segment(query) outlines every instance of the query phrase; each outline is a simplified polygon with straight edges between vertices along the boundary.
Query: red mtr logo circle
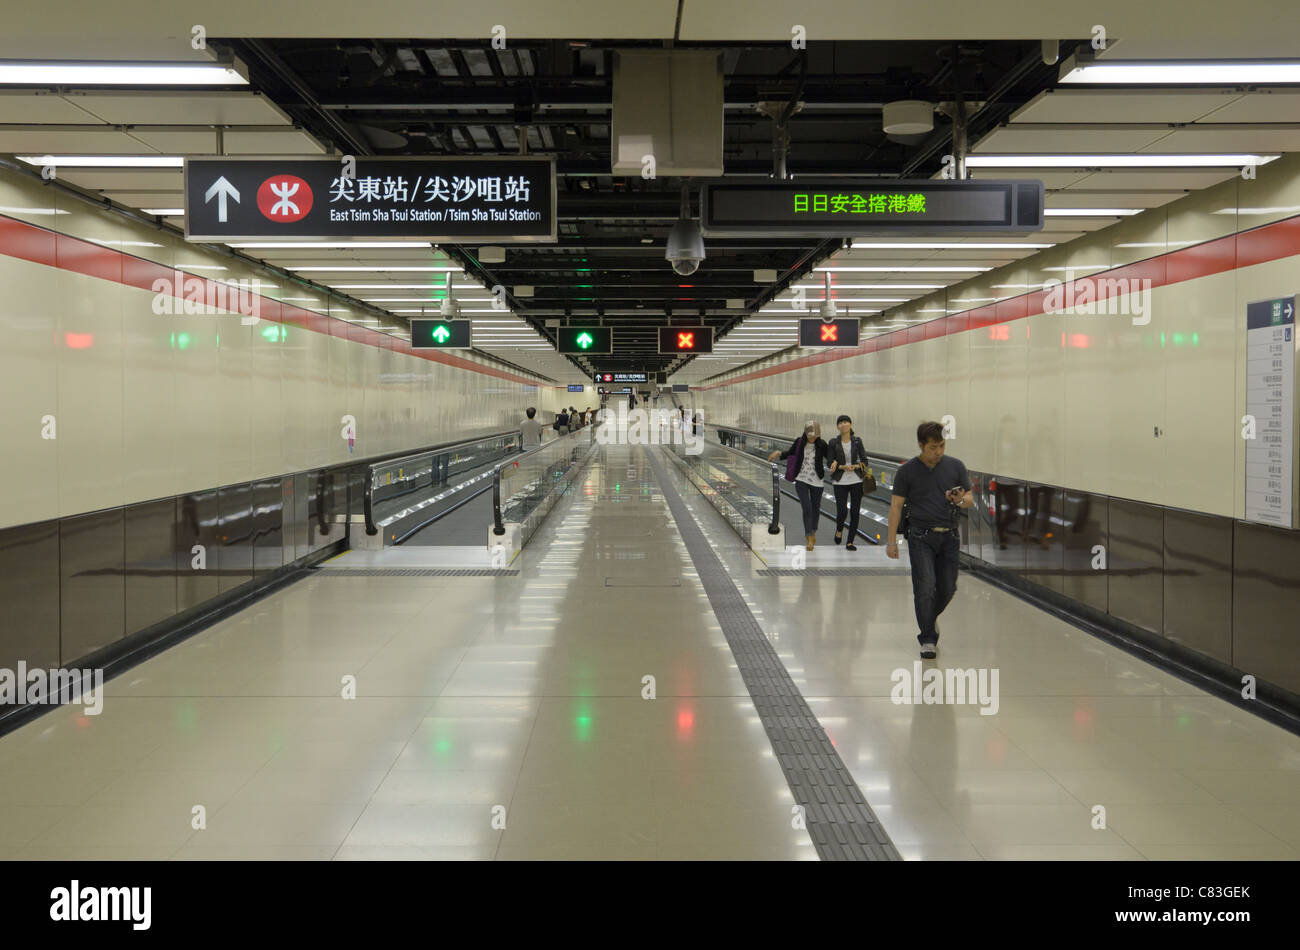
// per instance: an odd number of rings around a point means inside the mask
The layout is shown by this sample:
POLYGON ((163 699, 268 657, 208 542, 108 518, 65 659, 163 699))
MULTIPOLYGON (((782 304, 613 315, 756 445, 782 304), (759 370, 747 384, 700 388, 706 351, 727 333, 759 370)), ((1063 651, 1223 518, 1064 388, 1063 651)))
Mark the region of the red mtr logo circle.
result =
POLYGON ((307 182, 296 176, 285 174, 278 174, 270 177, 263 182, 258 189, 256 197, 258 210, 268 220, 279 223, 292 223, 300 220, 310 212, 313 204, 313 193, 307 182))

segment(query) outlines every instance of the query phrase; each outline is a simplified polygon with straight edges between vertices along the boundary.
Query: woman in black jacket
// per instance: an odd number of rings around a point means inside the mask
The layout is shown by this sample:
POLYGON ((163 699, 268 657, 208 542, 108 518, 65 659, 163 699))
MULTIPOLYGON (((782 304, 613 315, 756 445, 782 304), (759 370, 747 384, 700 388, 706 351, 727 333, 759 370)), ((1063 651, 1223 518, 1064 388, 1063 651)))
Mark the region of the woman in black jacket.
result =
POLYGON ((797 439, 786 452, 774 451, 769 455, 769 460, 787 459, 795 455, 794 477, 786 479, 794 482, 801 503, 807 551, 813 550, 820 511, 820 502, 823 490, 826 471, 825 466, 828 448, 827 444, 821 437, 820 425, 813 420, 806 423, 803 437, 797 439))
POLYGON ((847 550, 856 551, 855 539, 857 535, 864 479, 869 470, 867 466, 865 449, 861 440, 853 431, 850 416, 841 414, 836 421, 840 436, 832 440, 827 451, 836 502, 836 524, 835 543, 840 544, 846 524, 848 528, 847 550))

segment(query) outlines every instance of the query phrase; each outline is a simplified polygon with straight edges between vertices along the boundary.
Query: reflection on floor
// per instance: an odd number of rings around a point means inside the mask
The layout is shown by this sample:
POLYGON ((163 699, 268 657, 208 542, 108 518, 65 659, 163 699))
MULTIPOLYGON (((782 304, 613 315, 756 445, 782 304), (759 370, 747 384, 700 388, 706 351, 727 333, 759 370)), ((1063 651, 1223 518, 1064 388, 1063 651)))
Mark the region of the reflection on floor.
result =
MULTIPOLYGON (((432 546, 352 553, 108 683, 102 716, 59 708, 0 740, 0 858, 687 858, 816 859, 808 834, 790 826, 792 797, 640 447, 606 446, 507 573, 451 576, 432 569, 486 567, 486 549, 432 546), (340 568, 431 568, 416 574, 358 573, 340 568), (642 698, 652 676, 655 699, 642 698)), ((943 621, 939 670, 998 671, 996 703, 899 704, 892 695, 918 662, 909 578, 874 545, 850 553, 829 543, 830 529, 802 567, 789 551, 764 561, 754 556, 710 506, 665 466, 900 852, 909 858, 1292 859, 1300 857, 1300 739, 1181 682, 967 575, 943 621)))

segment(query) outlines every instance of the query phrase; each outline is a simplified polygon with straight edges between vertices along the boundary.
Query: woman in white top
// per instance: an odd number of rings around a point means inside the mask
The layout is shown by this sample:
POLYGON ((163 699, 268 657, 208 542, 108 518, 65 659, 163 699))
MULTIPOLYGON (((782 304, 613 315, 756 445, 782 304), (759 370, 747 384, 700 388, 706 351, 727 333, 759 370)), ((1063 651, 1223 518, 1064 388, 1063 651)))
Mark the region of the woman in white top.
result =
POLYGON ((783 452, 776 450, 769 455, 769 460, 786 459, 795 456, 794 466, 787 466, 786 479, 794 482, 801 503, 807 551, 814 549, 817 526, 820 515, 820 502, 823 491, 826 471, 827 444, 821 437, 820 424, 811 420, 806 423, 803 437, 796 439, 789 449, 783 452))
POLYGON ((841 414, 837 420, 839 436, 831 441, 829 452, 830 468, 836 502, 836 524, 835 543, 840 544, 846 522, 848 529, 847 551, 856 551, 855 539, 857 535, 863 486, 863 475, 867 473, 866 455, 863 443, 853 432, 850 416, 841 414))

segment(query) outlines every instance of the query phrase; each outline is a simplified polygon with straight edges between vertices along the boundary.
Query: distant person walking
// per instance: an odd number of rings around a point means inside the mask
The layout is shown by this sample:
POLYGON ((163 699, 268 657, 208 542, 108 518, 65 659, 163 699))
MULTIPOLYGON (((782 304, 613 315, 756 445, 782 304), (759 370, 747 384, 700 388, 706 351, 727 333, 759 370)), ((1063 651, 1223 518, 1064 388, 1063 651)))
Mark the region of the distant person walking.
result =
POLYGON ((920 453, 899 467, 895 476, 887 533, 887 556, 896 560, 899 556, 896 536, 906 505, 906 530, 921 658, 936 658, 939 634, 937 619, 952 599, 957 587, 959 543, 957 528, 957 510, 971 507, 973 500, 969 476, 963 462, 945 455, 945 442, 942 423, 923 422, 916 431, 920 453))
POLYGON ((801 505, 807 550, 814 550, 816 532, 820 515, 820 502, 824 488, 828 445, 821 437, 820 425, 815 421, 809 420, 805 426, 804 432, 786 451, 775 450, 768 457, 770 462, 779 458, 787 460, 793 458, 793 464, 787 464, 786 480, 794 482, 801 505))
POLYGON ((569 419, 567 412, 562 407, 556 417, 554 428, 557 434, 563 434, 568 431, 569 419))
POLYGON ((836 504, 836 520, 835 543, 839 545, 846 525, 848 530, 846 550, 856 551, 855 541, 857 534, 864 481, 864 477, 867 473, 866 455, 862 440, 854 434, 850 417, 841 414, 836 421, 840 436, 831 441, 829 450, 830 470, 836 504))
POLYGON ((542 439, 542 425, 536 418, 537 411, 535 407, 527 407, 526 412, 526 418, 521 424, 522 449, 526 451, 530 449, 540 447, 542 439))

